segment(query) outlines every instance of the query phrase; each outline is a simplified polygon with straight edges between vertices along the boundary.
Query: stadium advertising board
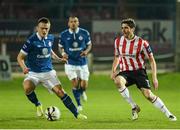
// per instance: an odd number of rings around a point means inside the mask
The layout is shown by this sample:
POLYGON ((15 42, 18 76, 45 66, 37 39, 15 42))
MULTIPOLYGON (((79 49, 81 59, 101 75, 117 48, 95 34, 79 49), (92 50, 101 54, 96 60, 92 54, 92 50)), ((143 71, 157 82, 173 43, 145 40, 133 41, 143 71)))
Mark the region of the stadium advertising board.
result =
MULTIPOLYGON (((157 21, 151 20, 153 21, 136 21, 137 26, 136 29, 136 34, 149 41, 151 47, 152 47, 154 54, 160 58, 162 57, 167 58, 165 57, 173 56, 174 50, 174 39, 173 22, 171 21, 157 21)), ((119 35, 121 30, 120 21, 93 21, 92 28, 93 40, 95 56, 99 57, 104 56, 113 56, 114 40, 117 35, 119 35)))
MULTIPOLYGON (((163 58, 167 58, 171 57, 173 59, 175 39, 174 30, 174 26, 173 21, 163 20, 164 21, 159 20, 145 21, 137 20, 136 22, 137 26, 136 30, 136 34, 149 41, 154 53, 156 57, 163 58)), ((119 34, 121 29, 119 20, 108 20, 106 21, 92 21, 92 25, 91 23, 81 23, 81 27, 85 28, 91 32, 92 41, 93 45, 93 52, 95 61, 98 57, 105 57, 103 60, 109 59, 107 57, 110 57, 111 60, 113 56, 114 46, 114 41, 115 37, 119 34)), ((3 43, 7 44, 7 53, 10 57, 11 61, 16 61, 16 57, 22 45, 26 40, 27 37, 34 31, 35 31, 35 24, 37 24, 33 21, 12 21, 6 22, 0 21, 0 44, 3 43)), ((50 32, 51 33, 55 34, 56 38, 58 37, 59 32, 60 32, 66 28, 67 28, 67 23, 65 23, 61 21, 52 21, 52 24, 50 32)), ((56 40, 54 47, 55 51, 57 51, 57 42, 56 40)))
POLYGON ((34 31, 34 23, 31 21, 0 21, 0 44, 6 44, 6 49, 7 47, 6 53, 10 56, 10 60, 12 61, 16 61, 17 54, 19 53, 20 48, 21 48, 23 43, 25 42, 27 37, 34 31))
MULTIPOLYGON (((26 41, 26 38, 36 30, 36 23, 34 21, 30 21, 31 20, 27 21, 0 21, 0 43, 12 44, 17 43, 21 44, 26 41)), ((61 21, 51 21, 51 26, 50 33, 54 34, 57 38, 59 34, 59 33, 65 29, 67 28, 67 23, 65 23, 61 21)), ((83 23, 80 25, 86 28, 86 29, 91 30, 90 27, 90 23, 83 23)))
MULTIPOLYGON (((32 34, 35 30, 36 29, 36 25, 35 21, 28 20, 26 21, 0 21, 0 44, 6 44, 7 46, 7 53, 10 57, 11 61, 15 61, 16 63, 16 58, 18 53, 22 46, 22 45, 26 40, 28 36, 32 34)), ((58 47, 57 43, 57 39, 60 32, 67 28, 67 23, 62 22, 64 21, 59 21, 58 20, 54 21, 51 21, 51 26, 50 33, 54 34, 56 39, 55 40, 55 41, 53 48, 56 52, 58 47)), ((81 23, 81 26, 87 29, 91 32, 91 24, 89 23, 81 23)))
POLYGON ((11 64, 10 66, 9 56, 4 56, 0 55, 0 80, 10 80, 11 78, 11 64))
POLYGON ((14 43, 12 44, 17 43, 21 43, 25 41, 26 37, 32 33, 34 28, 33 29, 33 24, 35 23, 29 22, 10 22, 4 21, 6 22, 0 22, 0 43, 14 43))

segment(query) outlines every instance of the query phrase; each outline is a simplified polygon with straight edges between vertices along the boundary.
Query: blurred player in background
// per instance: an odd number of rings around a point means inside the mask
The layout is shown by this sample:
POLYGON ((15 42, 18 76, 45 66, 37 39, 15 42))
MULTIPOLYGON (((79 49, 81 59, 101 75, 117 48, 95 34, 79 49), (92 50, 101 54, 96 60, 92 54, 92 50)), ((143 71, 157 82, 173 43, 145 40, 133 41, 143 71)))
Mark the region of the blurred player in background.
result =
POLYGON ((69 79, 70 80, 71 80, 73 88, 72 89, 73 94, 77 103, 79 112, 80 111, 83 110, 82 105, 80 100, 81 96, 86 102, 87 100, 87 96, 85 92, 85 91, 87 88, 88 84, 89 72, 87 62, 87 56, 90 51, 92 47, 92 45, 89 32, 86 30, 79 27, 79 21, 77 17, 73 16, 70 16, 68 22, 69 29, 67 29, 60 33, 59 48, 61 54, 63 58, 68 60, 67 64, 65 64, 65 72, 69 79))
POLYGON ((48 18, 43 17, 38 20, 37 27, 37 32, 31 35, 23 46, 19 54, 18 55, 17 60, 19 64, 22 69, 24 74, 26 74, 23 84, 26 96, 37 108, 37 116, 43 116, 43 112, 42 105, 39 101, 34 91, 37 85, 40 83, 49 90, 54 92, 62 101, 67 108, 71 111, 76 118, 84 119, 88 118, 87 117, 79 113, 76 108, 71 99, 62 88, 61 84, 56 75, 56 71, 54 69, 53 70, 51 57, 56 60, 65 62, 66 60, 60 58, 53 52, 52 47, 54 40, 54 36, 50 34, 48 34, 50 29, 50 22, 48 18))
POLYGON ((160 98, 153 94, 150 88, 150 83, 148 77, 146 73, 145 62, 145 56, 147 57, 150 63, 152 74, 153 85, 155 89, 158 89, 158 83, 157 76, 156 63, 151 49, 148 42, 137 36, 134 33, 136 25, 134 20, 132 19, 123 19, 121 23, 121 27, 123 35, 123 36, 116 38, 115 43, 115 55, 112 67, 112 70, 111 77, 114 81, 117 86, 119 91, 125 100, 131 105, 132 109, 132 119, 134 120, 138 118, 138 114, 140 110, 139 106, 133 101, 130 95, 127 87, 133 84, 136 84, 139 89, 140 89, 142 93, 152 104, 163 112, 171 121, 175 121, 177 120, 175 116, 169 111, 160 98), (120 71, 121 72, 117 73, 117 69, 118 65, 120 67, 120 71))

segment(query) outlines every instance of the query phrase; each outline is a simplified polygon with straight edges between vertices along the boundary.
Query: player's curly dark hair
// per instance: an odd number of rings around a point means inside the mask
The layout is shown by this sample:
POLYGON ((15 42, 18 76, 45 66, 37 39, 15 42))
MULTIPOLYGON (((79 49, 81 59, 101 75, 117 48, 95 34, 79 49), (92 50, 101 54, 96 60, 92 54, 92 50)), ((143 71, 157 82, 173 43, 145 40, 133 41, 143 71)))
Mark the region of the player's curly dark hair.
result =
POLYGON ((135 19, 129 18, 125 19, 124 18, 121 22, 121 27, 122 25, 122 24, 126 24, 131 28, 135 28, 136 26, 136 24, 134 20, 135 19))

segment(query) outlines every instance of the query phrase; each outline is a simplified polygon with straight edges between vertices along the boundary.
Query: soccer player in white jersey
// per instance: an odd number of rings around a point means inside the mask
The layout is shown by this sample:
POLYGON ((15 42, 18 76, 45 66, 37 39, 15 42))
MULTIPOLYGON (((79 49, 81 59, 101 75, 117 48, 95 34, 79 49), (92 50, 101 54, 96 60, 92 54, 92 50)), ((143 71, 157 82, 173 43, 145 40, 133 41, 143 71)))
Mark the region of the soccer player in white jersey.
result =
POLYGON ((162 111, 171 121, 176 121, 177 119, 167 108, 161 99, 157 96, 153 94, 150 88, 150 83, 148 77, 146 73, 145 62, 145 56, 147 57, 150 63, 152 74, 153 85, 156 91, 157 88, 158 90, 158 81, 157 76, 156 63, 151 49, 148 42, 137 36, 134 33, 136 25, 134 20, 129 18, 130 19, 126 19, 122 20, 121 24, 121 28, 123 36, 119 37, 115 39, 115 48, 114 61, 113 61, 111 77, 116 85, 118 89, 118 90, 124 99, 131 105, 132 109, 132 119, 134 120, 138 118, 138 113, 140 112, 140 108, 132 99, 129 92, 127 87, 135 83, 147 100, 148 100, 156 107, 162 111), (119 65, 120 69, 119 73, 117 73, 117 69, 119 65))
POLYGON ((62 101, 67 108, 71 111, 76 118, 81 119, 86 119, 88 118, 84 115, 80 114, 71 99, 66 93, 62 87, 61 84, 56 75, 56 71, 53 69, 52 64, 51 57, 54 59, 61 61, 67 61, 64 59, 59 58, 54 52, 53 53, 52 47, 54 40, 54 36, 50 34, 48 34, 50 29, 50 22, 48 18, 43 17, 38 20, 37 27, 37 32, 36 32, 29 37, 19 53, 17 59, 18 62, 23 71, 23 72, 26 76, 23 83, 25 93, 27 97, 37 108, 37 116, 43 116, 43 112, 42 105, 38 99, 34 90, 35 90, 36 86, 41 83, 41 84, 49 90, 54 92, 62 101))
POLYGON ((86 30, 79 27, 79 22, 78 18, 74 16, 70 16, 68 22, 68 24, 69 28, 60 33, 59 46, 59 47, 62 57, 68 60, 67 64, 65 64, 65 72, 69 79, 70 80, 71 80, 73 88, 72 89, 73 94, 77 103, 79 112, 80 111, 83 110, 82 105, 80 99, 81 95, 86 102, 87 100, 87 96, 85 92, 85 91, 87 88, 88 84, 89 72, 87 64, 87 56, 91 49, 92 45, 89 32, 86 30))

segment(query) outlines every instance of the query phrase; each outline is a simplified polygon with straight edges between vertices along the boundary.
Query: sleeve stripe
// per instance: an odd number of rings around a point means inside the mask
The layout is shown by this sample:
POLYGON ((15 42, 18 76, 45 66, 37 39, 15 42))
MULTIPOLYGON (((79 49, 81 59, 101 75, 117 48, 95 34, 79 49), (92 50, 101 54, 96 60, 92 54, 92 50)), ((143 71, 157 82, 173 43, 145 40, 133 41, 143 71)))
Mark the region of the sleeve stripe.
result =
POLYGON ((21 49, 20 52, 24 54, 25 55, 29 54, 28 53, 21 49))
POLYGON ((146 41, 144 41, 144 46, 147 47, 149 46, 149 43, 146 41))
POLYGON ((87 44, 87 45, 91 44, 91 42, 90 40, 87 44))
POLYGON ((59 47, 64 47, 60 44, 58 44, 59 47))
POLYGON ((116 38, 115 42, 114 43, 114 54, 115 56, 119 56, 120 53, 119 50, 120 38, 116 38))

